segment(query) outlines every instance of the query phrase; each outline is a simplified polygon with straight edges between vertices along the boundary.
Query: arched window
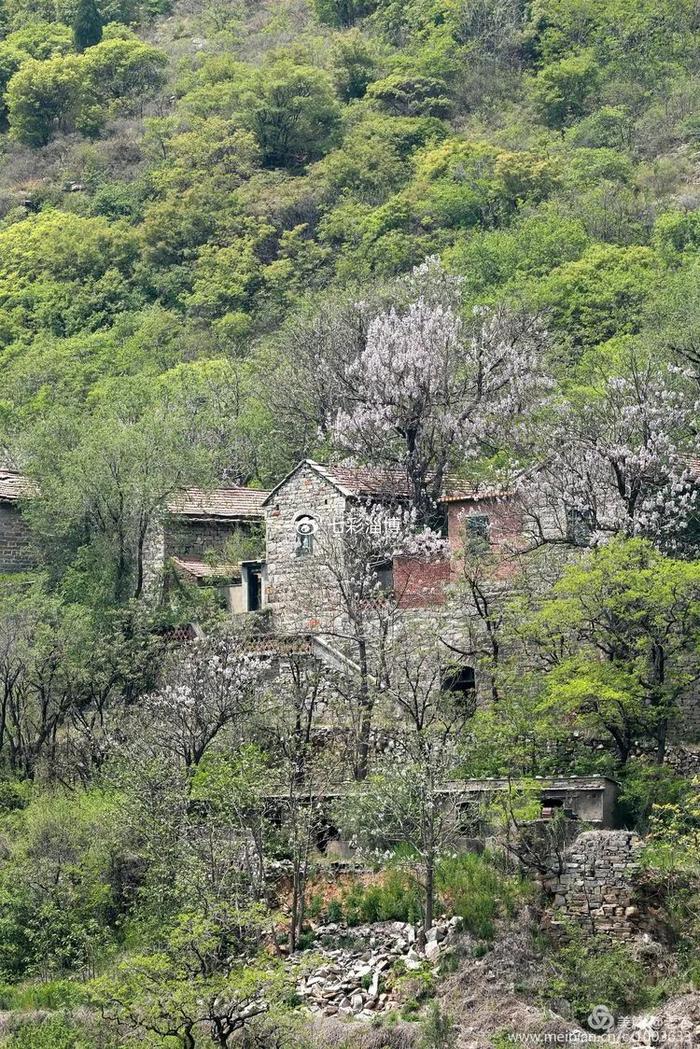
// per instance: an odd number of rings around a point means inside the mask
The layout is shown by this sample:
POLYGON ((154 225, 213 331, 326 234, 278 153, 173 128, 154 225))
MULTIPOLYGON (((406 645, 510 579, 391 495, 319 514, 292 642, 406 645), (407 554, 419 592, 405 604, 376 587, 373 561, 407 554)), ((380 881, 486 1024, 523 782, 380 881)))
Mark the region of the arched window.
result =
POLYGON ((295 523, 296 539, 295 552, 298 557, 309 556, 313 554, 314 544, 314 537, 317 530, 317 524, 315 519, 310 515, 305 515, 298 516, 295 523))

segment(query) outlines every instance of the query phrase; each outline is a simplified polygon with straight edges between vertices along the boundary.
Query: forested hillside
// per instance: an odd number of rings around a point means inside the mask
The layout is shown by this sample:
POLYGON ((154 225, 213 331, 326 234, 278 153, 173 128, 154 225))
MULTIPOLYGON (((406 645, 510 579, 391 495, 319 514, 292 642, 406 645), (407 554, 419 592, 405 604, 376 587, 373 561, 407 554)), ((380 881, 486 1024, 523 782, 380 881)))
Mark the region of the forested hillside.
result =
POLYGON ((119 531, 132 543, 139 515, 163 489, 222 477, 268 486, 305 454, 325 455, 339 394, 330 379, 356 328, 351 304, 386 302, 392 280, 435 253, 462 282, 463 306, 503 304, 541 316, 550 335, 554 374, 586 399, 614 374, 628 374, 632 349, 660 363, 696 360, 698 213, 698 15, 690 0, 656 3, 509 2, 309 3, 212 3, 165 12, 116 5, 100 11, 102 42, 80 52, 72 36, 73 8, 51 10, 6 4, 2 47, 3 133, 0 328, 3 382, 0 421, 5 457, 40 480, 45 499, 40 527, 53 562, 71 571, 81 604, 127 596, 137 584, 108 578, 119 531), (119 463, 119 487, 130 493, 120 521, 95 522, 94 501, 111 500, 109 463, 119 463))
MULTIPOLYGON (((700 398, 700 8, 695 0, 1 0, 0 34, 0 470, 31 534, 33 567, 0 575, 0 1044, 11 1049, 334 1049, 506 1049, 524 1031, 577 1032, 598 1006, 616 1017, 657 1008, 700 1017, 700 909, 697 681, 700 677, 700 398), (167 503, 185 489, 272 488, 302 460, 394 470, 408 493, 389 543, 376 506, 339 556, 319 538, 298 545, 336 579, 354 629, 332 668, 312 663, 309 637, 265 639, 265 615, 233 622, 212 587, 148 580, 150 545, 167 503), (542 776, 614 779, 623 837, 640 834, 640 897, 609 909, 618 925, 652 914, 632 943, 584 935, 577 927, 550 938, 552 854, 561 874, 570 818, 562 806, 537 839, 523 829, 540 822, 542 776), (489 518, 469 536, 453 598, 457 625, 441 654, 465 656, 490 703, 459 706, 454 671, 427 654, 437 627, 414 626, 385 581, 396 556, 446 557, 442 499, 448 483, 517 495, 533 526, 532 561, 504 571, 489 546, 489 518), (495 777, 502 792, 481 814, 492 848, 471 850, 463 810, 448 812, 453 784, 495 777), (345 867, 324 853, 331 826, 354 850, 345 867), (489 590, 518 579, 500 605, 489 590)), ((223 558, 229 571, 262 560, 262 534, 253 530, 223 558)))

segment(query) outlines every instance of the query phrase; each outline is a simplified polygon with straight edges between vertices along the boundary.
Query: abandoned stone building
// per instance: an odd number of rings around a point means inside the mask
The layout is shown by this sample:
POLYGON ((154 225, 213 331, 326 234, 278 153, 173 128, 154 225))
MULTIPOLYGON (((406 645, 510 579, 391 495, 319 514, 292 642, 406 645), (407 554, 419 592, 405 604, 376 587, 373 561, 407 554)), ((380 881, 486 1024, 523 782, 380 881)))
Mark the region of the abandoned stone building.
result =
POLYGON ((30 491, 30 483, 20 474, 7 468, 0 467, 0 574, 20 572, 30 569, 34 562, 29 528, 21 513, 21 501, 30 491))
POLYGON ((242 487, 207 489, 187 489, 169 501, 149 540, 149 573, 151 592, 162 584, 167 591, 178 579, 189 585, 214 588, 223 604, 233 614, 260 611, 266 603, 264 561, 264 539, 265 516, 263 504, 268 492, 242 487))
MULTIPOLYGON (((319 577, 314 565, 319 546, 327 560, 328 548, 322 548, 324 538, 344 528, 354 506, 378 504, 394 507, 408 503, 406 478, 389 470, 365 467, 325 466, 306 459, 284 478, 267 497, 263 505, 266 513, 266 595, 274 629, 286 632, 323 630, 333 625, 318 605, 319 577)), ((426 560, 421 558, 396 558, 376 568, 386 586, 400 593, 400 602, 405 609, 433 609, 445 606, 448 586, 457 576, 465 534, 485 540, 496 554, 503 554, 501 574, 507 576, 506 554, 522 543, 523 521, 516 502, 492 490, 458 482, 452 485, 441 501, 448 548, 444 554, 426 560)))
MULTIPOLYGON (((343 567, 343 541, 334 542, 355 507, 383 506, 394 511, 409 504, 406 475, 376 467, 326 466, 304 459, 269 492, 243 487, 184 490, 169 501, 147 539, 146 593, 152 598, 184 585, 210 589, 230 614, 265 614, 259 625, 269 636, 310 638, 315 655, 338 668, 352 666, 351 647, 341 641, 348 633, 337 598, 343 567)), ((443 680, 476 700, 480 688, 487 693, 471 660, 454 656, 464 646, 465 607, 455 608, 454 594, 462 576, 465 543, 486 544, 494 559, 490 588, 506 590, 516 563, 516 555, 526 544, 526 524, 520 501, 514 495, 485 486, 478 487, 460 480, 449 483, 440 503, 445 537, 444 551, 431 557, 389 556, 373 570, 407 622, 430 619, 436 636, 445 636, 454 648, 443 680)), ((20 512, 20 498, 28 489, 26 479, 7 470, 0 475, 0 571, 15 571, 30 564, 29 532, 20 512)))

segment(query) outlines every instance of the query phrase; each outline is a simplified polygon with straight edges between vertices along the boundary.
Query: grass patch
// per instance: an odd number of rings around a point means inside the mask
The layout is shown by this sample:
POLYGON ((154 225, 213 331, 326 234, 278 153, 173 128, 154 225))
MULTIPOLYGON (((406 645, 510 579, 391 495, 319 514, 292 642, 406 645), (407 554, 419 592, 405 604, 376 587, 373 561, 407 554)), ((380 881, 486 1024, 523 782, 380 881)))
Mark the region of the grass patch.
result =
MULTIPOLYGON (((500 869, 493 856, 468 853, 463 855, 443 859, 438 865, 436 873, 436 911, 459 916, 465 929, 481 940, 493 940, 496 920, 514 915, 521 904, 531 896, 533 889, 531 884, 519 876, 507 873, 500 869)), ((423 916, 423 892, 411 864, 401 859, 384 871, 376 883, 367 885, 357 880, 327 904, 322 916, 327 922, 344 922, 349 926, 384 921, 400 921, 419 923, 423 916)))

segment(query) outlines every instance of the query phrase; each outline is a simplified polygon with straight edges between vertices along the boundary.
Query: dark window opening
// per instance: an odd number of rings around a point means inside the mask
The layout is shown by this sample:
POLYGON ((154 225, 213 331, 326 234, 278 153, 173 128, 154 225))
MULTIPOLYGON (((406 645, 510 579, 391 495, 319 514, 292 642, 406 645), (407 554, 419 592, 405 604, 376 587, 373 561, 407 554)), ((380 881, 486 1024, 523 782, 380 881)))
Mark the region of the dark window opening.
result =
POLYGON ((313 553, 314 545, 314 535, 317 529, 316 520, 307 514, 298 518, 296 522, 296 543, 295 550, 296 556, 308 556, 313 553))
POLYGON ((474 550, 482 549, 488 546, 490 539, 490 520, 488 516, 481 514, 471 515, 466 518, 466 528, 467 542, 469 547, 474 550))
POLYGON ((579 546, 585 546, 589 545, 593 528, 593 517, 590 511, 569 506, 566 509, 566 536, 568 541, 579 546))
POLYGON ((247 609, 252 612, 260 610, 262 606, 262 578, 261 571, 249 570, 247 574, 247 609))
POLYGON ((380 589, 385 593, 391 593, 394 587, 393 568, 393 561, 385 561, 377 564, 373 566, 373 571, 377 578, 380 589))
POLYGON ((463 664, 446 667, 441 676, 441 690, 453 695, 465 712, 472 714, 476 708, 476 688, 475 671, 472 666, 463 664))

